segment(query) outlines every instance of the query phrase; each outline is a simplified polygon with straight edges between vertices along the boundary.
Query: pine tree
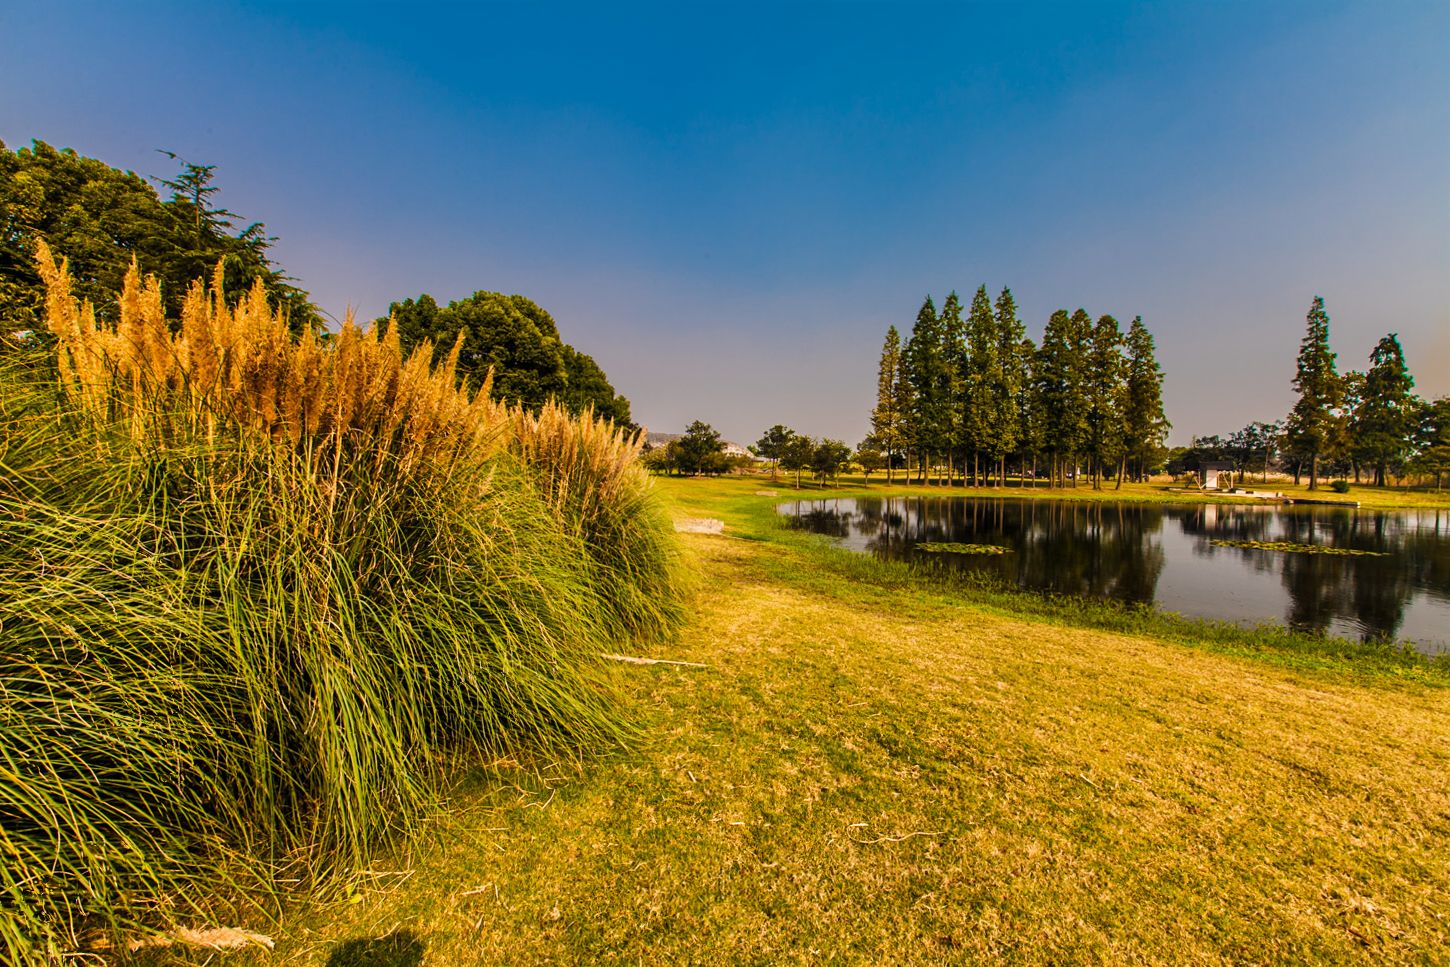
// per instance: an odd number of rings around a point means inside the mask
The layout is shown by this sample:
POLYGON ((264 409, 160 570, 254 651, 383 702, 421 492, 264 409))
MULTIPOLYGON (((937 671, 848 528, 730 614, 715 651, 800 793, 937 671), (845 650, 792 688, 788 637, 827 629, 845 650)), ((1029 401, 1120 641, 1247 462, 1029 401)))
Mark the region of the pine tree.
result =
POLYGON ((1092 329, 1087 348, 1088 449, 1091 462, 1091 475, 1094 489, 1101 489, 1101 482, 1107 465, 1118 462, 1123 452, 1123 423, 1125 396, 1125 364, 1123 356, 1123 337, 1116 319, 1110 315, 1102 315, 1092 329))
POLYGON ((953 289, 944 303, 940 319, 945 365, 940 375, 946 380, 942 387, 946 400, 944 445, 947 459, 947 478, 950 485, 957 450, 964 445, 960 401, 962 396, 961 387, 967 359, 966 329, 962 316, 962 308, 959 296, 953 289))
POLYGON ((1152 452, 1162 447, 1167 431, 1171 425, 1166 418, 1162 401, 1162 371, 1156 361, 1153 337, 1138 315, 1131 324, 1127 337, 1126 407, 1124 417, 1125 452, 1136 464, 1134 469, 1137 479, 1144 479, 1152 452))
POLYGON ((950 368, 945 356, 941 325, 932 300, 928 295, 920 309, 904 354, 914 397, 915 443, 923 482, 932 457, 941 453, 950 437, 951 402, 947 391, 951 383, 950 368))
POLYGON ((1006 486, 1006 457, 1018 448, 1020 436, 1019 406, 1025 391, 1028 365, 1021 353, 1026 330, 1018 317, 1013 296, 1009 288, 1003 287, 995 305, 995 327, 998 362, 994 392, 994 417, 993 452, 998 462, 999 478, 1002 485, 1006 486))
POLYGON ((1299 396, 1288 418, 1288 433, 1291 449, 1303 459, 1307 459, 1310 467, 1310 490, 1317 489, 1320 457, 1331 447, 1336 411, 1342 397, 1342 386, 1335 367, 1335 355, 1329 348, 1329 320, 1322 298, 1316 295, 1306 318, 1306 334, 1301 343, 1293 386, 1299 396))
POLYGON ((1018 396, 1017 418, 1018 422, 1018 447, 1024 479, 1036 480, 1037 460, 1044 446, 1041 398, 1036 369, 1038 359, 1037 348, 1030 338, 1024 337, 1018 348, 1022 379, 1022 389, 1018 396), (1031 464, 1030 478, 1026 467, 1030 457, 1031 464))
POLYGON ((893 386, 894 399, 893 408, 898 418, 898 451, 901 455, 908 482, 910 481, 910 465, 908 457, 917 447, 920 434, 917 419, 916 398, 912 382, 907 352, 903 349, 898 355, 898 367, 893 386))
POLYGON ((902 425, 902 413, 897 409, 901 397, 895 382, 900 378, 902 365, 900 337, 897 328, 893 325, 888 328, 878 368, 878 383, 877 402, 871 417, 872 435, 886 457, 888 484, 893 480, 894 457, 901 450, 902 425))
POLYGON ((1374 467, 1374 485, 1385 486, 1388 467, 1408 456, 1412 443, 1413 419, 1417 412, 1413 394, 1414 380, 1408 370, 1397 333, 1391 333, 1379 340, 1370 357, 1371 366, 1365 376, 1361 403, 1356 411, 1352 431, 1357 448, 1374 467))
POLYGON ((1356 435, 1356 424, 1363 411, 1367 385, 1365 373, 1351 369, 1340 376, 1340 405, 1333 421, 1326 456, 1331 463, 1348 463, 1354 474, 1355 482, 1359 484, 1363 468, 1373 465, 1373 457, 1356 435))
POLYGON ((1415 420, 1414 441, 1415 455, 1411 464, 1419 471, 1434 476, 1436 492, 1442 490, 1442 478, 1450 469, 1450 397, 1444 397, 1434 401, 1419 401, 1415 420))
POLYGON ((996 394, 1001 381, 997 333, 990 300, 984 285, 979 287, 972 300, 966 327, 966 339, 969 357, 961 394, 964 402, 963 437, 965 446, 972 452, 972 485, 978 485, 981 455, 996 452, 1000 409, 996 394))
POLYGON ((1054 482, 1066 483, 1067 464, 1084 448, 1087 435, 1083 348, 1084 339, 1080 334, 1088 315, 1081 309, 1071 317, 1065 309, 1054 312, 1045 328, 1035 367, 1035 374, 1041 401, 1044 444, 1052 460, 1051 474, 1054 482))

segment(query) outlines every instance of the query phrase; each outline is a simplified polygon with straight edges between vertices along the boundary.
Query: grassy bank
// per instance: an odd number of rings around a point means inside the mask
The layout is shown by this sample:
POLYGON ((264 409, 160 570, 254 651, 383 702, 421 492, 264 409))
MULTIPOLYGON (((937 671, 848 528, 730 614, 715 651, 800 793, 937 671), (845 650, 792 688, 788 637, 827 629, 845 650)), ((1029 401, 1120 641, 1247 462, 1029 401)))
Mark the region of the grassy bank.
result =
POLYGON ((1082 627, 1062 614, 1019 615, 998 601, 970 599, 778 527, 752 481, 662 481, 678 515, 725 519, 728 536, 686 536, 704 575, 692 618, 679 638, 651 654, 701 665, 628 666, 630 710, 645 730, 635 747, 574 769, 537 759, 503 761, 469 776, 424 845, 354 877, 354 901, 296 910, 273 928, 277 952, 234 959, 266 964, 615 962, 1424 963, 1450 944, 1442 900, 1450 885, 1443 845, 1450 833, 1450 690, 1435 672, 1280 648, 1256 654, 1212 637, 1165 639, 1161 626, 1119 630, 1082 627))
MULTIPOLYGON (((1043 481, 1025 485, 1013 478, 1006 487, 966 487, 959 482, 949 485, 934 483, 904 483, 900 477, 888 484, 883 473, 877 473, 868 478, 858 474, 844 474, 836 481, 824 484, 803 475, 799 489, 807 491, 859 492, 877 496, 915 496, 937 494, 959 496, 1130 502, 1137 503, 1263 503, 1255 498, 1218 492, 1191 490, 1163 480, 1140 483, 1125 483, 1119 490, 1107 481, 1100 491, 1085 483, 1077 487, 1047 487, 1043 481)), ((1327 503, 1359 504, 1364 509, 1450 508, 1450 491, 1356 485, 1346 494, 1336 493, 1326 485, 1311 492, 1306 485, 1274 480, 1265 485, 1250 480, 1244 488, 1280 492, 1291 498, 1310 499, 1327 503)), ((795 475, 782 472, 774 477, 768 473, 755 473, 745 476, 765 488, 797 491, 795 475)))
MULTIPOLYGON (((1362 642, 1297 632, 1274 624, 1254 628, 1163 613, 1147 608, 1069 596, 1049 596, 1003 587, 968 572, 877 559, 836 547, 830 539, 785 527, 775 507, 798 496, 809 499, 880 495, 876 489, 796 491, 792 488, 764 487, 740 478, 674 479, 663 484, 683 516, 723 516, 732 535, 791 548, 811 560, 811 565, 792 574, 799 562, 765 563, 780 579, 806 585, 825 596, 838 596, 864 584, 913 593, 920 599, 967 602, 1002 615, 1072 626, 1145 635, 1220 652, 1241 655, 1298 668, 1371 679, 1387 675, 1398 679, 1450 681, 1450 656, 1429 663, 1410 647, 1362 642)), ((1094 501, 1104 499, 1087 489, 1079 499, 1094 501)), ((901 495, 920 496, 923 491, 914 487, 901 495)), ((1152 500, 1152 491, 1140 495, 1140 502, 1152 500)))
POLYGON ((159 288, 130 273, 112 325, 69 297, 69 277, 45 259, 53 353, 6 357, 0 367, 0 963, 47 964, 106 951, 187 925, 264 918, 287 894, 328 891, 419 828, 460 766, 512 754, 571 756, 619 746, 634 733, 602 652, 666 634, 679 623, 683 575, 667 515, 637 463, 637 436, 551 406, 531 414, 459 388, 452 355, 435 367, 430 346, 404 360, 396 336, 345 324, 332 346, 292 335, 259 286, 233 306, 218 289, 193 288, 178 325, 163 317, 159 288))

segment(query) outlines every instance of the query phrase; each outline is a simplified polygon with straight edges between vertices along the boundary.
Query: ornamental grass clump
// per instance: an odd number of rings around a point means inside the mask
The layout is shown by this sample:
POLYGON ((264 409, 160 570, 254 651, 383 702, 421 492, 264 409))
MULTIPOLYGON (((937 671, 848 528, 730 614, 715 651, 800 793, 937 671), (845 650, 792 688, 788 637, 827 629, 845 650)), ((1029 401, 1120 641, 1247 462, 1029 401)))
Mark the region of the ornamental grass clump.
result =
POLYGON ((596 589, 611 605, 610 614, 619 620, 618 634, 654 638, 674 627, 682 616, 677 549, 670 520, 653 494, 649 477, 639 459, 644 439, 643 432, 627 433, 589 411, 576 418, 552 400, 536 414, 520 409, 513 410, 511 439, 517 453, 532 471, 543 497, 562 528, 581 544, 589 558, 591 579, 596 589))
POLYGON ((679 616, 683 571, 647 480, 634 466, 637 440, 590 416, 576 421, 554 408, 534 418, 457 385, 454 353, 434 367, 430 345, 404 359, 395 334, 345 323, 333 342, 293 335, 258 287, 231 305, 217 283, 192 287, 179 322, 164 318, 158 285, 129 273, 114 324, 70 297, 68 271, 39 246, 54 355, 10 362, 0 376, 0 909, 0 952, 31 963, 182 923, 257 916, 284 880, 323 889, 420 821, 457 764, 528 752, 567 756, 620 743, 630 732, 616 711, 601 653, 628 635, 666 633, 679 616))

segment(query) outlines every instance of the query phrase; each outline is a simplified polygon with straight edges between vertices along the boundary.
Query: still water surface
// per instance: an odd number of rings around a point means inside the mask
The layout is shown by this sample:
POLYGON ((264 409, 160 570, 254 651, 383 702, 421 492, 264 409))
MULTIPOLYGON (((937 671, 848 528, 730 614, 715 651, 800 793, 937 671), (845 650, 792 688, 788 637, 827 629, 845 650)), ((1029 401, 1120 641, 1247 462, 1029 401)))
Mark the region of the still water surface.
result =
POLYGON ((1408 641, 1427 654, 1450 651, 1450 510, 1370 511, 1327 507, 1264 505, 1149 505, 1027 499, 899 497, 793 501, 778 508, 794 525, 839 538, 846 547, 888 558, 920 560, 994 574, 1011 584, 1032 590, 1155 605, 1159 610, 1250 625, 1277 621, 1299 629, 1352 638, 1408 641), (1338 556, 1216 546, 1213 539, 1280 541, 1376 551, 1387 556, 1338 556), (1012 553, 994 556, 923 552, 916 546, 924 541, 994 544, 1010 548, 1012 553))

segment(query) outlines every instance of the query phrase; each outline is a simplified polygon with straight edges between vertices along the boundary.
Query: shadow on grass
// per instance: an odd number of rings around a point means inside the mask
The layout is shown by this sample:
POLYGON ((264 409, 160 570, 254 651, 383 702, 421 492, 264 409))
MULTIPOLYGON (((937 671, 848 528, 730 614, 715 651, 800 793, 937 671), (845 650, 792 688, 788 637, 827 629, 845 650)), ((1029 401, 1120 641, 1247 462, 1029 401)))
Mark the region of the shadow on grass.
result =
POLYGON ((420 967, 426 945, 413 931, 404 930, 392 933, 380 938, 362 938, 343 941, 333 948, 326 962, 326 967, 420 967))

